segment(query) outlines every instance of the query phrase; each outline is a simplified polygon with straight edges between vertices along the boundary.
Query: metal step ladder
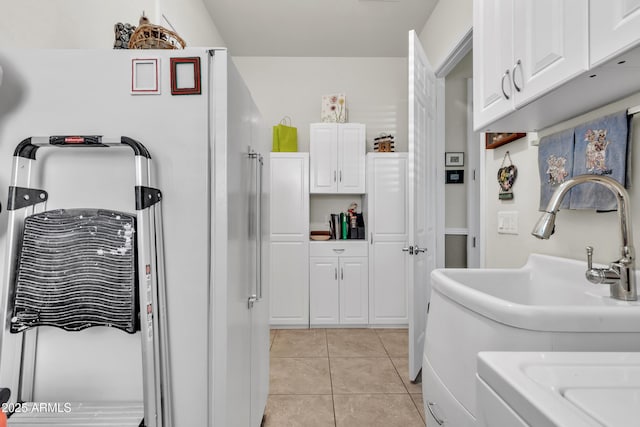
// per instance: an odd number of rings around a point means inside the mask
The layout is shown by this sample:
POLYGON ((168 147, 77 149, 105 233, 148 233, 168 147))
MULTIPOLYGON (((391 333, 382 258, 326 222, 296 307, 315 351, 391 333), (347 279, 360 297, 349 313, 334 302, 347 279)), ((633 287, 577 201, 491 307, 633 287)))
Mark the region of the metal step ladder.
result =
POLYGON ((162 232, 161 192, 151 186, 151 157, 144 145, 128 137, 110 139, 100 136, 53 136, 27 138, 15 148, 8 204, 7 261, 0 297, 0 314, 5 321, 0 331, 0 396, 7 402, 2 406, 8 409, 8 426, 73 426, 172 427, 167 309, 162 232), (127 333, 139 333, 141 341, 143 400, 136 402, 33 402, 37 337, 39 326, 53 326, 68 331, 76 331, 91 327, 115 327, 127 333), (49 195, 46 190, 30 187, 32 171, 39 165, 35 155, 39 149, 81 147, 99 150, 115 146, 132 148, 134 154, 135 172, 135 214, 98 209, 45 210, 49 195))

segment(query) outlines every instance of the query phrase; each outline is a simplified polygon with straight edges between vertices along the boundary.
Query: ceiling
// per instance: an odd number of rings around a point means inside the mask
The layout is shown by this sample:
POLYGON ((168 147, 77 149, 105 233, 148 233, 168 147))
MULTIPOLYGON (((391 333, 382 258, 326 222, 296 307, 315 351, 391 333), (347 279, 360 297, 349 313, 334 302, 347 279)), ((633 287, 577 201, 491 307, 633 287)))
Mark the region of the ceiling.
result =
POLYGON ((233 56, 289 56, 342 57, 402 57, 407 55, 407 32, 412 29, 420 33, 438 0, 203 0, 208 9, 219 32, 233 56))

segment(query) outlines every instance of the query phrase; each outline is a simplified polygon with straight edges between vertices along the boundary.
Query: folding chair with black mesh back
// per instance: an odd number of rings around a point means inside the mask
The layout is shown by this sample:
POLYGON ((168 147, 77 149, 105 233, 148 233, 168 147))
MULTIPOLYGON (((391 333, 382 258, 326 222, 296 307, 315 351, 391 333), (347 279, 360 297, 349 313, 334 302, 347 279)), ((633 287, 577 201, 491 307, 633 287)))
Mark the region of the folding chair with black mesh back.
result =
POLYGON ((142 144, 128 137, 112 140, 99 136, 53 136, 28 138, 20 143, 15 151, 8 206, 7 258, 8 262, 2 293, 2 318, 6 319, 0 337, 0 390, 9 400, 8 406, 21 409, 9 414, 8 426, 53 426, 90 425, 130 427, 171 427, 166 304, 166 290, 164 284, 161 205, 161 192, 150 185, 151 155, 142 144), (35 378, 36 329, 42 326, 52 326, 68 331, 78 331, 91 327, 114 327, 131 334, 140 333, 142 346, 143 402, 71 402, 65 410, 51 411, 29 410, 42 402, 33 403, 33 386, 35 378), (43 147, 68 147, 102 148, 128 145, 134 152, 136 182, 134 190, 136 214, 100 209, 70 209, 46 210, 48 194, 45 190, 29 187, 31 170, 37 166, 36 152, 43 147))

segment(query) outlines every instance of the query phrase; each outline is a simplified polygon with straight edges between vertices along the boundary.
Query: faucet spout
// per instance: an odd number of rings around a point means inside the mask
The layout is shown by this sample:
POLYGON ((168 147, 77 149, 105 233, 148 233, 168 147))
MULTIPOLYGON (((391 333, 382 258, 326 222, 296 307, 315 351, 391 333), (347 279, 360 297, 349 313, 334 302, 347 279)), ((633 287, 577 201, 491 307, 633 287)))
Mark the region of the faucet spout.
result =
MULTIPOLYGON (((629 200, 629 196, 625 188, 614 179, 604 176, 587 174, 576 176, 562 183, 553 194, 545 210, 533 229, 532 234, 536 237, 542 239, 549 239, 555 228, 555 218, 563 199, 571 188, 582 183, 591 182, 602 185, 610 190, 615 196, 617 201, 621 240, 621 258, 613 262, 607 272, 602 271, 603 276, 606 272, 607 278, 606 283, 610 284, 612 297, 624 300, 637 300, 637 296, 635 276, 635 257, 631 225, 631 216, 629 200), (619 277, 613 280, 612 275, 619 277)), ((598 269, 589 268, 587 278, 592 278, 601 273, 598 269)), ((598 282, 589 280, 596 283, 605 283, 604 279, 598 282)))

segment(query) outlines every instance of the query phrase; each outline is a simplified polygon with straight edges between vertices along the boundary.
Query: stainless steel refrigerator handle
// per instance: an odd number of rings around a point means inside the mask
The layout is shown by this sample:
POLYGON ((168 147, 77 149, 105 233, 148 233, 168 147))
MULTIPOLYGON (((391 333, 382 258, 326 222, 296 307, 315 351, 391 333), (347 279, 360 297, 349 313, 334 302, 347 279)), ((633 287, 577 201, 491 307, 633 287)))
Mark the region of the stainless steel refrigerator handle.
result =
POLYGON ((250 159, 255 160, 256 207, 255 214, 256 226, 255 230, 256 236, 256 276, 255 293, 248 298, 248 307, 252 308, 255 302, 259 302, 262 298, 263 294, 261 277, 262 257, 261 215, 262 176, 262 156, 249 147, 248 155, 250 159))
POLYGON ((263 297, 262 268, 262 210, 262 205, 261 201, 262 195, 262 182, 263 160, 263 156, 258 153, 256 158, 257 162, 256 167, 257 190, 256 210, 256 261, 257 297, 257 301, 261 301, 263 297))

